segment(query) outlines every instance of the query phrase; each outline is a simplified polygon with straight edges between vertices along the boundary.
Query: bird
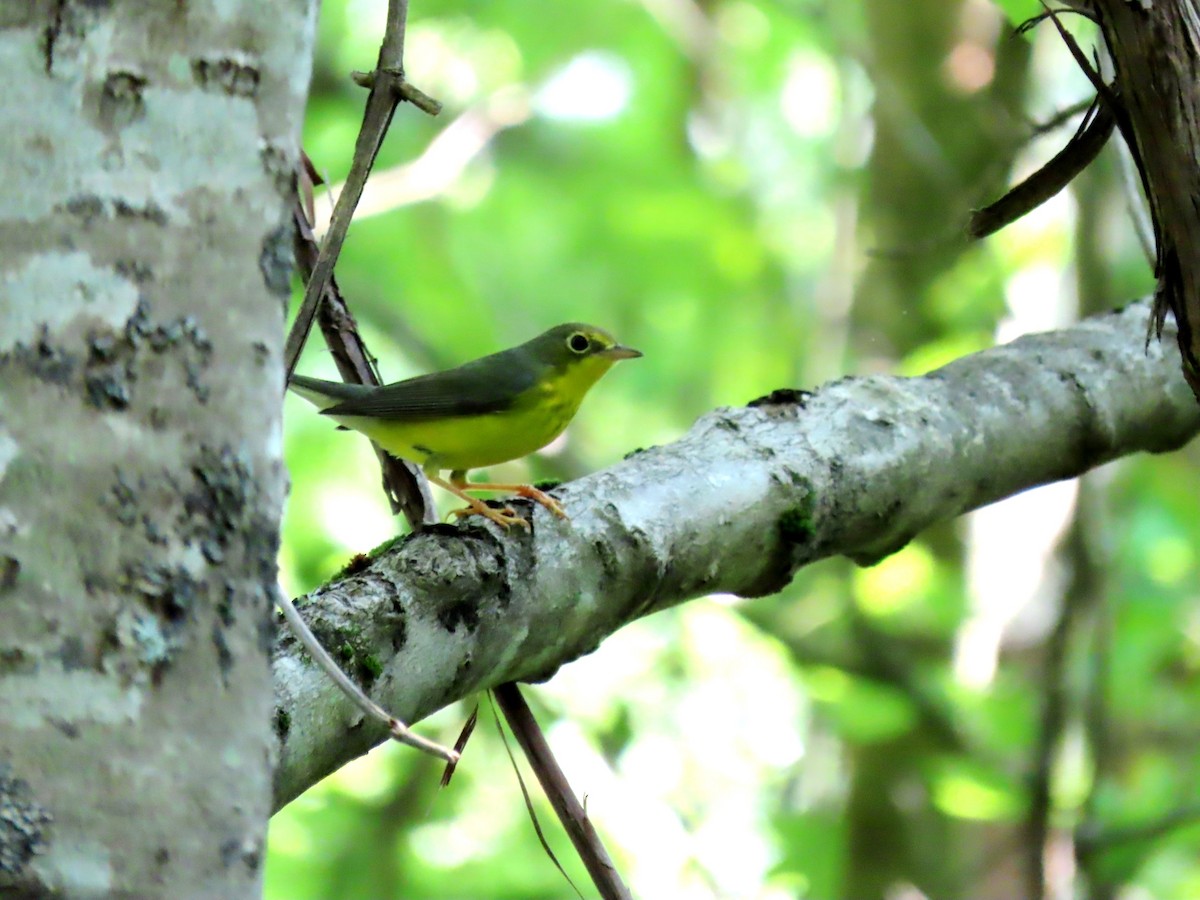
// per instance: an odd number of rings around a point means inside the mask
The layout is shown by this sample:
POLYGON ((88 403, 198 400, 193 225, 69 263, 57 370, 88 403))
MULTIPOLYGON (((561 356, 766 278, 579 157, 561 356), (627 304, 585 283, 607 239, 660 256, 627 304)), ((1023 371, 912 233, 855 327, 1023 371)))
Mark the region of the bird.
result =
POLYGON ((470 491, 508 492, 534 500, 561 518, 567 515, 561 503, 530 484, 469 483, 467 471, 521 458, 553 441, 575 416, 585 395, 616 361, 641 357, 642 352, 619 343, 608 331, 595 326, 574 322, 558 325, 520 345, 444 370, 381 386, 333 382, 293 374, 288 387, 342 427, 362 433, 387 452, 420 465, 428 480, 467 502, 467 508, 453 511, 456 516, 479 514, 506 528, 517 524, 529 529, 529 523, 509 506, 499 511, 466 492, 470 491))

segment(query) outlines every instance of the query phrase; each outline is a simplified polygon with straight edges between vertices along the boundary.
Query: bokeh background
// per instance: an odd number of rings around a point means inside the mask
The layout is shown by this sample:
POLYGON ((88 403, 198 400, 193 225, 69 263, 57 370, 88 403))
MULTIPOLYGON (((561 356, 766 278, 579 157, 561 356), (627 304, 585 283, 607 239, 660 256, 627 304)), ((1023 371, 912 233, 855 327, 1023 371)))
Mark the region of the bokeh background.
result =
MULTIPOLYGON (((1143 212, 1123 157, 1113 145, 1068 191, 992 239, 971 246, 960 237, 967 216, 1056 152, 1080 120, 1038 128, 1092 94, 1050 25, 1018 38, 1011 27, 1038 4, 1019 0, 600 0, 590 4, 413 0, 405 55, 411 81, 446 104, 439 119, 400 109, 338 266, 339 282, 388 381, 446 366, 517 343, 562 320, 594 321, 646 353, 612 371, 590 396, 565 438, 534 458, 491 471, 496 480, 575 477, 682 434, 700 414, 787 386, 808 388, 850 372, 917 373, 1024 332, 1056 327, 1147 293, 1154 283, 1138 235, 1143 212)), ((1036 898, 1030 874, 1041 860, 1048 898, 1192 898, 1200 895, 1200 606, 1197 602, 1197 454, 1194 450, 1118 462, 1075 482, 1046 487, 934 529, 870 570, 836 559, 805 569, 781 595, 749 602, 713 596, 636 623, 528 694, 566 771, 639 898, 1036 898)), ((268 898, 566 898, 574 895, 540 848, 487 703, 453 785, 440 791, 433 761, 392 744, 356 761, 280 811, 269 832, 268 898)), ((368 444, 288 400, 285 447, 292 480, 280 569, 286 590, 298 596, 395 532, 368 444)), ((375 62, 385 0, 323 0, 305 147, 320 172, 336 184, 348 169, 365 95, 346 76, 375 62)), ((587 897, 595 893, 535 786, 535 808, 561 861, 587 897)), ((452 742, 470 709, 445 709, 421 727, 452 742)), ((337 377, 317 337, 300 363, 303 373, 337 377)), ((1096 39, 1087 21, 1067 22, 1086 48, 1096 39)))

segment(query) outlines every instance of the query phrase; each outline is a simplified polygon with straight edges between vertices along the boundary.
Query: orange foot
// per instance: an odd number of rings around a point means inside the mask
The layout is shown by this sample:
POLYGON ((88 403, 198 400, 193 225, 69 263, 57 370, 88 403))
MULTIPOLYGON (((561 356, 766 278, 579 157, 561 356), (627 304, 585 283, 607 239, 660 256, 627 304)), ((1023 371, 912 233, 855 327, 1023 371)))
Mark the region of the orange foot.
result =
POLYGON ((514 493, 519 496, 534 500, 561 518, 568 518, 565 509, 557 500, 544 492, 530 485, 501 485, 500 489, 514 493))
POLYGON ((453 493, 468 504, 466 508, 453 511, 454 516, 481 515, 506 528, 518 524, 528 529, 532 528, 527 520, 517 515, 513 509, 506 507, 501 510, 493 509, 467 492, 472 491, 511 493, 534 500, 561 518, 566 518, 566 512, 559 502, 544 492, 528 484, 469 483, 463 471, 453 472, 449 481, 443 479, 437 473, 425 470, 429 481, 453 493))
POLYGON ((451 514, 457 518, 475 515, 480 515, 506 528, 516 525, 522 526, 527 530, 531 530, 531 527, 526 519, 517 515, 511 507, 506 507, 500 510, 491 507, 479 501, 475 501, 472 505, 463 508, 452 510, 451 514))

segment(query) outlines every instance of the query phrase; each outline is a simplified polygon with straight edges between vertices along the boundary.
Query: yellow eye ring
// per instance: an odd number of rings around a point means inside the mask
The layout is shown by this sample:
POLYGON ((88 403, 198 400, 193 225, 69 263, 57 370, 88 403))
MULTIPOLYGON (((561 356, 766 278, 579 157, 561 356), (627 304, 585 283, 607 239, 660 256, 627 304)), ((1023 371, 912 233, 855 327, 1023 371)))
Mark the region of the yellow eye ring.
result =
POLYGON ((586 352, 590 346, 590 342, 587 336, 580 332, 575 332, 570 335, 566 341, 568 349, 577 354, 582 354, 586 352))

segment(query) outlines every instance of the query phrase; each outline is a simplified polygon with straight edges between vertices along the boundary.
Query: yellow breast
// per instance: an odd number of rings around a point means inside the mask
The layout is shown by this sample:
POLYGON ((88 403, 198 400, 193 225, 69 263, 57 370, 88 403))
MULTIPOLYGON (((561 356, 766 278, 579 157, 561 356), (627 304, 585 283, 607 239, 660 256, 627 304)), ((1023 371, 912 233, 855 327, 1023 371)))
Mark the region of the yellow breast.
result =
POLYGON ((558 384, 546 383, 527 393, 512 409, 497 413, 417 421, 390 420, 364 417, 335 417, 339 423, 365 434, 391 454, 413 461, 430 471, 471 469, 489 466, 523 457, 550 443, 563 431, 578 409, 578 401, 571 403, 557 388, 558 384))

